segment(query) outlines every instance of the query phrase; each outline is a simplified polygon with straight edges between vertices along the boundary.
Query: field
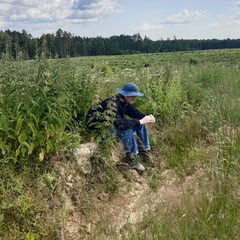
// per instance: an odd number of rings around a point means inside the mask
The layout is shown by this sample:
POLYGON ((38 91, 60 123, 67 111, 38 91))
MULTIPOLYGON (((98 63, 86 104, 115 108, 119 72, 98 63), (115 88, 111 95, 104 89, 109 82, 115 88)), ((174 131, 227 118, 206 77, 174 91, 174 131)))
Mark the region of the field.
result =
POLYGON ((20 57, 14 62, 9 55, 2 56, 0 63, 0 163, 1 167, 0 188, 0 239, 68 239, 239 239, 240 219, 239 205, 240 201, 239 175, 240 143, 240 64, 240 49, 226 49, 222 50, 111 56, 87 57, 68 59, 47 60, 43 54, 34 61, 22 61, 20 57), (143 177, 134 171, 119 169, 115 163, 121 160, 121 151, 105 125, 101 125, 101 136, 96 136, 85 127, 85 116, 89 107, 103 99, 116 93, 116 88, 120 88, 128 81, 134 82, 145 95, 134 103, 142 112, 155 115, 156 123, 148 126, 153 156, 156 162, 156 168, 147 170, 143 177), (86 172, 77 164, 74 155, 76 148, 90 142, 98 142, 98 147, 91 158, 91 171, 86 172))

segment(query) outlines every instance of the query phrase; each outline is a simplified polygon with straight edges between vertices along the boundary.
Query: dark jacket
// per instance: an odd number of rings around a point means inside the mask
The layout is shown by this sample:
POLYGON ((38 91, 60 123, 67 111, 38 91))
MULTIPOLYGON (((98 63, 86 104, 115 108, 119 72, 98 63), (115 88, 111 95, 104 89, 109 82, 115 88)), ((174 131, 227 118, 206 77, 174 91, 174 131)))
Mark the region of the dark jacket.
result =
POLYGON ((117 95, 106 99, 101 102, 99 107, 95 108, 91 108, 88 112, 86 119, 87 126, 91 129, 94 129, 94 127, 91 123, 101 122, 106 121, 106 118, 102 118, 99 113, 100 113, 106 112, 108 116, 108 112, 107 112, 110 108, 114 118, 113 123, 115 127, 121 130, 126 130, 131 128, 140 126, 140 121, 138 121, 147 115, 138 110, 131 104, 129 104, 124 101, 124 97, 120 94, 117 95), (125 115, 129 117, 130 119, 125 118, 125 115))

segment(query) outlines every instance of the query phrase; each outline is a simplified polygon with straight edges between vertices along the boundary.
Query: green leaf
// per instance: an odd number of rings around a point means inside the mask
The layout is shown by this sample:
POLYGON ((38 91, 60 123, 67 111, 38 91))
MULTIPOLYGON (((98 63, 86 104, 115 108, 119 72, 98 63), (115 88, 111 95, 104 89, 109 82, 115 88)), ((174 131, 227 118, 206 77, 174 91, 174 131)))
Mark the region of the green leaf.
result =
POLYGON ((16 111, 19 112, 20 108, 23 104, 24 103, 19 103, 19 105, 17 107, 16 111))
POLYGON ((24 131, 23 133, 22 131, 18 138, 19 143, 21 144, 26 141, 28 137, 26 132, 24 131))
POLYGON ((22 156, 25 156, 27 151, 28 152, 29 152, 30 146, 26 141, 25 141, 21 143, 21 150, 22 156))
POLYGON ((32 132, 32 135, 34 138, 37 134, 37 130, 34 125, 33 123, 29 122, 28 124, 32 132))
POLYGON ((2 127, 0 127, 0 131, 2 131, 6 133, 7 131, 8 130, 2 127))
POLYGON ((39 154, 39 160, 42 161, 43 161, 45 154, 45 150, 43 149, 41 149, 41 152, 39 154))
POLYGON ((21 130, 23 122, 23 118, 20 116, 17 121, 16 127, 15 130, 17 136, 18 136, 21 130))
POLYGON ((35 146, 34 143, 31 143, 29 148, 28 151, 28 155, 31 155, 33 151, 35 146))
MULTIPOLYGON (((30 115, 32 120, 33 118, 34 120, 36 125, 38 125, 38 118, 33 114, 30 115)), ((32 123, 31 122, 31 124, 32 124, 32 123)))
POLYGON ((9 209, 15 206, 14 204, 5 202, 6 201, 2 201, 1 209, 9 209))
POLYGON ((6 153, 6 146, 4 142, 2 141, 0 141, 0 148, 2 152, 3 155, 7 154, 6 153))
POLYGON ((18 157, 20 152, 20 146, 16 149, 15 154, 15 161, 18 157))

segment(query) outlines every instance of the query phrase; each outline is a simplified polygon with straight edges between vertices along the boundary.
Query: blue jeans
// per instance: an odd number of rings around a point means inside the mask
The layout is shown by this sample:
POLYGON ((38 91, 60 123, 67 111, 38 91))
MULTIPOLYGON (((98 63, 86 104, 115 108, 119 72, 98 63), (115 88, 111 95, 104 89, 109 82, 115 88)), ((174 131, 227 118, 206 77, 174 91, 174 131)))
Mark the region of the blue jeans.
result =
POLYGON ((114 133, 116 134, 117 138, 121 140, 123 143, 124 148, 126 152, 130 152, 134 154, 135 155, 137 155, 139 151, 143 151, 150 150, 150 143, 149 141, 147 129, 145 125, 140 125, 139 127, 135 127, 130 129, 125 130, 121 130, 116 128, 115 129, 114 133))

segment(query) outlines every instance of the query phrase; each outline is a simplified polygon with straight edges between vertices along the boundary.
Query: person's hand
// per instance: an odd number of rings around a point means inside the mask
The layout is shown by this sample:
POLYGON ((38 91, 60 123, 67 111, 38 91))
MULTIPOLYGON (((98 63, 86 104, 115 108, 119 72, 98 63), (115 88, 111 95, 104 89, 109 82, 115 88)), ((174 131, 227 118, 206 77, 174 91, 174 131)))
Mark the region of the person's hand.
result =
POLYGON ((151 122, 155 122, 155 119, 153 115, 148 115, 146 116, 140 120, 140 123, 141 125, 146 124, 151 122))

